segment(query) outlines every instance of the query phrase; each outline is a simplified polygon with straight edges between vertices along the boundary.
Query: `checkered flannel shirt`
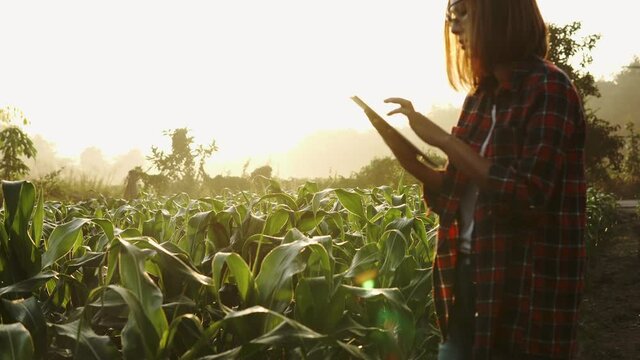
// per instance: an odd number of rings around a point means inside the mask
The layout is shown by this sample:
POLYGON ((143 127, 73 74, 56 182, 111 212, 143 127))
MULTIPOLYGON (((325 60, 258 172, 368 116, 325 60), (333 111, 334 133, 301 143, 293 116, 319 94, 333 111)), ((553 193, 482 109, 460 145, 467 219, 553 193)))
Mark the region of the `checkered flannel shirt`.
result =
MULTIPOLYGON (((488 358, 497 351, 563 358, 575 356, 578 308, 581 297, 585 264, 586 188, 584 166, 585 120, 580 97, 567 75, 549 61, 537 58, 515 64, 509 81, 498 85, 498 92, 489 91, 482 85, 466 98, 460 118, 452 133, 478 152, 491 127, 491 108, 497 106, 497 119, 485 156, 492 161, 487 187, 480 189, 474 215, 475 223, 472 244, 475 267, 476 318, 474 353, 476 359, 488 358)), ((438 320, 444 339, 447 335, 447 323, 454 300, 453 290, 459 238, 458 222, 460 198, 470 180, 450 163, 444 172, 442 191, 434 195, 424 188, 425 202, 440 218, 436 258, 433 269, 434 295, 438 320)))

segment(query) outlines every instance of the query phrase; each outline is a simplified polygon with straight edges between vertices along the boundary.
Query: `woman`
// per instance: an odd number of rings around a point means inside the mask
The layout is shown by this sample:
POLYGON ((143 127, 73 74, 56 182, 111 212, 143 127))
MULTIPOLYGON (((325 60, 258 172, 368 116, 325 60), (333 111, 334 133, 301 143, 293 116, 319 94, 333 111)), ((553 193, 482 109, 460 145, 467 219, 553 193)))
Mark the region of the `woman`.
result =
POLYGON ((434 265, 434 295, 443 342, 440 347, 439 359, 569 359, 575 356, 578 306, 583 288, 586 187, 584 173, 585 120, 581 100, 569 77, 545 59, 548 47, 546 27, 535 0, 450 0, 445 25, 447 68, 450 82, 454 88, 470 88, 458 123, 450 135, 414 109, 408 100, 392 98, 385 101, 401 106, 388 114, 406 114, 412 128, 422 140, 445 151, 449 161, 445 172, 427 168, 415 159, 394 151, 400 163, 423 183, 426 203, 440 218, 436 259, 434 265))

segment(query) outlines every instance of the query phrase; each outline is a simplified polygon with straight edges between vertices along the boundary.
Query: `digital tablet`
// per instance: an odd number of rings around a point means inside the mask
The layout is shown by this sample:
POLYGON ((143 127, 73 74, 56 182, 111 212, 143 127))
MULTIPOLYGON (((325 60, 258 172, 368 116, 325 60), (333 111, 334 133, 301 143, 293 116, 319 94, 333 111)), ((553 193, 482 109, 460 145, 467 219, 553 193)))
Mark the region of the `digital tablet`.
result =
POLYGON ((389 147, 393 149, 397 149, 404 146, 404 150, 408 150, 415 154, 417 160, 426 165, 433 167, 439 167, 425 155, 411 142, 385 120, 363 101, 357 96, 352 96, 351 99, 366 112, 371 113, 372 117, 367 116, 374 127, 389 147))

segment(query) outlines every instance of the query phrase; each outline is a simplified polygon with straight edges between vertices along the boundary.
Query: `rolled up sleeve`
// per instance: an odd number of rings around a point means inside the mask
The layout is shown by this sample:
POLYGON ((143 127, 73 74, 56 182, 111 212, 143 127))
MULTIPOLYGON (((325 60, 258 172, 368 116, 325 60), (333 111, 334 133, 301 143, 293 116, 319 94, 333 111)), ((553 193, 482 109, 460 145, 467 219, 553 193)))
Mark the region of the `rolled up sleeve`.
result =
POLYGON ((457 202, 453 201, 454 197, 454 188, 459 180, 456 176, 457 172, 452 164, 448 164, 446 170, 441 170, 442 176, 442 183, 439 191, 434 191, 433 189, 429 189, 427 186, 423 186, 423 198, 427 207, 441 217, 441 221, 448 219, 456 212, 455 205, 456 207, 457 202), (444 215, 446 219, 442 219, 444 215))
MULTIPOLYGON (((423 185, 423 198, 425 203, 427 207, 440 216, 444 207, 445 201, 442 195, 443 193, 442 188, 440 191, 436 191, 427 187, 426 185, 423 185)), ((442 186, 444 187, 447 180, 446 171, 441 171, 443 178, 443 182, 442 186)))

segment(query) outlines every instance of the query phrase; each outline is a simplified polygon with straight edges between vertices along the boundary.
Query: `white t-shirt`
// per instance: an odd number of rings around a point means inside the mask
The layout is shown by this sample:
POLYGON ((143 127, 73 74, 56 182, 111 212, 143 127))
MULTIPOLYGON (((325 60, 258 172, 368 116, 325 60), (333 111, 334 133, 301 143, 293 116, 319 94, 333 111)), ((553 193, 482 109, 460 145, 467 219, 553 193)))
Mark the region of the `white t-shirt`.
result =
MULTIPOLYGON (((474 224, 474 216, 478 193, 478 188, 475 184, 470 183, 465 190, 460 201, 460 238, 459 251, 463 253, 471 253, 472 249, 471 242, 474 224)), ((484 156, 490 138, 496 123, 496 105, 494 104, 491 112, 492 118, 492 124, 488 134, 481 147, 480 152, 480 156, 484 156)))

